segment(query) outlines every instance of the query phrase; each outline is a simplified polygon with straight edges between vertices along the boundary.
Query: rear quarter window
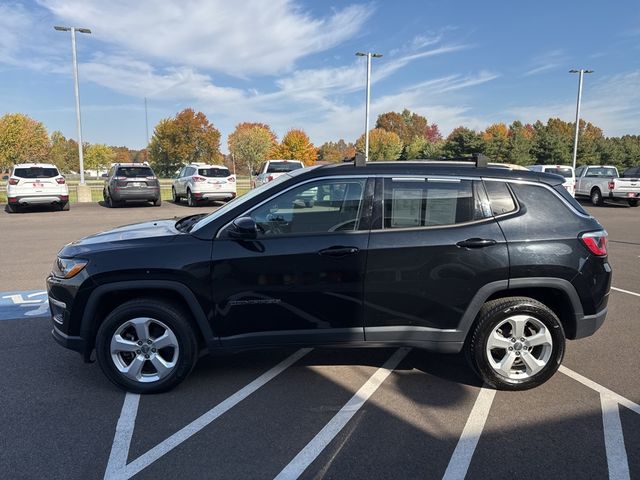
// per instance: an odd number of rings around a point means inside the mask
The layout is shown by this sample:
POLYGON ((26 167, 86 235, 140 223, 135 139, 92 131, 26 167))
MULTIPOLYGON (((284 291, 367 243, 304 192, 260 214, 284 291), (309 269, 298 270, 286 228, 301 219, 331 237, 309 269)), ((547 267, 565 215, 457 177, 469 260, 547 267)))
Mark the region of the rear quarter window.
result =
POLYGON ((501 181, 485 181, 485 186, 490 202, 492 214, 495 216, 501 215, 515 211, 517 206, 509 188, 505 182, 501 181))

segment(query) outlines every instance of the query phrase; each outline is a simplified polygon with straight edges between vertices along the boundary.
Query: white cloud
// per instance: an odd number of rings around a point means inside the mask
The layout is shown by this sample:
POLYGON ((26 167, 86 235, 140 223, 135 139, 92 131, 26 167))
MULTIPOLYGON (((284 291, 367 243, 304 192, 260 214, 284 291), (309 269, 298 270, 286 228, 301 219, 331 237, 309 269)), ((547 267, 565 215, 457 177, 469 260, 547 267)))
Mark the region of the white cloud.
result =
POLYGON ((371 6, 352 5, 323 18, 312 17, 291 0, 247 0, 239 3, 222 0, 192 0, 187 2, 156 0, 142 2, 89 0, 42 0, 42 4, 60 19, 76 25, 90 26, 96 39, 147 59, 218 71, 237 76, 257 74, 276 74, 291 68, 298 59, 311 54, 326 50, 354 36, 361 28, 372 12, 371 6))
POLYGON ((541 74, 567 65, 568 57, 563 50, 553 50, 544 53, 533 58, 528 69, 522 76, 526 77, 529 76, 541 74))

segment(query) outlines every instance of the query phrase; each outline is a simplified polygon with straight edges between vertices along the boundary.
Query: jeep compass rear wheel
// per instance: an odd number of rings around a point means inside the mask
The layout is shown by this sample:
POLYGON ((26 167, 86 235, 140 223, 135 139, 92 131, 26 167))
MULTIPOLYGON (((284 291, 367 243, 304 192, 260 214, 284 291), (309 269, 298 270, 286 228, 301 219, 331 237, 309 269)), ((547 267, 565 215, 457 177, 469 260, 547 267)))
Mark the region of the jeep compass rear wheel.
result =
POLYGON ((538 301, 525 297, 510 297, 487 302, 482 308, 467 349, 470 362, 486 383, 496 388, 506 390, 525 390, 542 384, 556 372, 563 358, 565 346, 565 338, 562 326, 554 312, 538 301))
POLYGON ((197 357, 197 344, 193 330, 184 313, 174 305, 152 299, 131 301, 123 304, 110 313, 99 328, 96 341, 97 359, 103 371, 111 381, 128 391, 138 393, 154 393, 169 390, 186 378, 193 367, 197 357))

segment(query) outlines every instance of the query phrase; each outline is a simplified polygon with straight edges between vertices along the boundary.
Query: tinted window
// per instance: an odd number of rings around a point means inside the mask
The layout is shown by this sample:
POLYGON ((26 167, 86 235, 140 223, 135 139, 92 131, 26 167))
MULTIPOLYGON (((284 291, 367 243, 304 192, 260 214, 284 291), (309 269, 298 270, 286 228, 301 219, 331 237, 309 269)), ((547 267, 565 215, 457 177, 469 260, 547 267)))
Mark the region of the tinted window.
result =
POLYGON ((514 211, 516 208, 516 204, 506 183, 501 181, 486 181, 485 186, 489 199, 491 205, 491 209, 494 216, 500 215, 514 211))
POLYGON ((576 177, 577 177, 581 176, 583 171, 585 167, 583 165, 582 167, 578 167, 575 172, 576 177))
POLYGON ((154 176, 153 171, 148 167, 118 167, 116 175, 124 177, 147 177, 154 176))
POLYGON ((301 164, 297 162, 277 161, 271 161, 268 166, 267 173, 278 173, 287 172, 301 168, 302 168, 301 164))
POLYGON ((548 173, 560 175, 566 178, 570 178, 573 177, 573 173, 571 168, 565 167, 548 167, 544 169, 544 173, 548 173))
POLYGON ((556 185, 554 188, 560 195, 578 211, 583 214, 589 215, 583 208, 578 201, 575 200, 563 185, 556 185))
POLYGON ((468 180, 450 181, 426 180, 384 179, 384 228, 405 228, 449 225, 477 220, 483 218, 480 203, 476 192, 480 184, 468 180))
POLYGON ((198 174, 205 177, 227 177, 231 175, 229 170, 226 168, 198 168, 198 174))
POLYGON ((587 171, 586 177, 617 177, 618 175, 616 169, 612 167, 590 167, 587 171))
POLYGON ((16 168, 14 172, 14 176, 22 178, 30 179, 41 178, 48 178, 55 177, 59 175, 57 168, 35 167, 30 167, 28 168, 16 168))
POLYGON ((636 177, 638 176, 638 172, 640 169, 637 167, 633 167, 628 169, 623 173, 623 177, 636 177))
POLYGON ((328 179, 306 184, 291 190, 280 195, 254 210, 250 215, 257 223, 260 237, 267 237, 280 235, 322 233, 337 231, 350 231, 357 230, 366 179, 328 179))

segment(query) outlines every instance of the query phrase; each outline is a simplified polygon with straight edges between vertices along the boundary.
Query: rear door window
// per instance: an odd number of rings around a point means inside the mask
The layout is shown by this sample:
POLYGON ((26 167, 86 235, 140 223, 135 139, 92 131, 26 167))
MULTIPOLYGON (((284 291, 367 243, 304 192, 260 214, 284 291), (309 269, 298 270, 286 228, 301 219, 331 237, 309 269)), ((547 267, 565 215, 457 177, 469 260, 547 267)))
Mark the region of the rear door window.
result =
POLYGON ((229 170, 227 168, 215 167, 210 167, 206 168, 198 168, 198 174, 205 177, 215 177, 217 178, 228 177, 231 175, 229 170))
POLYGON ((26 168, 15 168, 14 172, 14 176, 27 179, 50 178, 55 177, 59 175, 57 168, 43 167, 30 167, 26 168))
POLYGON ((479 191, 481 183, 477 181, 465 180, 453 180, 418 178, 413 179, 396 178, 384 180, 384 229, 444 226, 479 220, 485 217, 482 212, 479 191))
POLYGON ((565 167, 547 167, 549 168, 545 168, 544 172, 547 173, 555 174, 560 175, 566 178, 571 178, 573 177, 573 173, 571 168, 565 167))

